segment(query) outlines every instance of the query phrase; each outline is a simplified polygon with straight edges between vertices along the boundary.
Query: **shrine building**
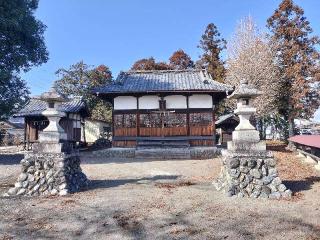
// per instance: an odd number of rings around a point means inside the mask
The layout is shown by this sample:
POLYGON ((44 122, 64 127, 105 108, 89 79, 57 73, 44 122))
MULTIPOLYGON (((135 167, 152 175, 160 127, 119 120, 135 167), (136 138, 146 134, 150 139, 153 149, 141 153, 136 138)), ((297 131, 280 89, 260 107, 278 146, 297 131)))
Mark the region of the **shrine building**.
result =
POLYGON ((231 86, 214 81, 210 75, 204 70, 191 70, 167 70, 135 71, 121 72, 115 81, 111 84, 93 90, 99 97, 112 103, 113 107, 113 134, 112 141, 113 147, 135 147, 139 148, 166 147, 213 146, 216 140, 215 133, 215 112, 217 104, 224 98, 234 90, 231 86))

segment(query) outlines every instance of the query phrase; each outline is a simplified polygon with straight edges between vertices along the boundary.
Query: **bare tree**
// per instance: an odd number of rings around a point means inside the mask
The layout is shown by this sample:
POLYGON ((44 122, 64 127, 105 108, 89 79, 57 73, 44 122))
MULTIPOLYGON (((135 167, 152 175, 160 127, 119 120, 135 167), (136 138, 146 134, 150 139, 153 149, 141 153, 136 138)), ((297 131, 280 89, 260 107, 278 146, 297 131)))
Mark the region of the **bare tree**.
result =
POLYGON ((255 100, 253 104, 257 109, 258 116, 264 116, 276 111, 276 107, 275 103, 277 96, 278 88, 277 90, 278 75, 279 77, 278 69, 275 64, 275 52, 273 49, 272 44, 267 37, 266 34, 261 33, 251 17, 249 16, 240 21, 232 38, 227 47, 228 56, 227 60, 226 83, 237 87, 241 79, 247 79, 249 83, 253 85, 264 93, 255 100))

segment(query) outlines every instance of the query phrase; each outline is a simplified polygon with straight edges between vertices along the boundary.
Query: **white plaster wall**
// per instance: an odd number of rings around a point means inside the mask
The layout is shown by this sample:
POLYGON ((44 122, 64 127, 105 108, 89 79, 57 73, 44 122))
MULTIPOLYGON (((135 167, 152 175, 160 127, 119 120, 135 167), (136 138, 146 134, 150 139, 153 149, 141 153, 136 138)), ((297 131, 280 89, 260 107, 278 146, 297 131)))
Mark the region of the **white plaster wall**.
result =
POLYGON ((115 98, 114 99, 114 109, 117 110, 135 109, 137 109, 137 102, 136 97, 130 96, 119 96, 115 98))
POLYGON ((187 108, 187 98, 185 96, 181 95, 170 95, 172 96, 167 96, 164 98, 166 101, 166 108, 180 108, 182 109, 187 108))
POLYGON ((160 98, 161 97, 155 96, 149 95, 151 96, 143 96, 139 98, 139 109, 158 109, 159 107, 159 102, 160 98))
MULTIPOLYGON (((85 122, 85 134, 86 140, 88 143, 92 143, 96 141, 96 140, 100 138, 104 131, 103 127, 107 127, 110 125, 104 122, 87 120, 85 122)), ((83 128, 82 131, 82 138, 84 137, 83 132, 83 128)))
POLYGON ((205 95, 196 94, 189 96, 189 108, 212 108, 213 106, 212 97, 209 95, 205 95))

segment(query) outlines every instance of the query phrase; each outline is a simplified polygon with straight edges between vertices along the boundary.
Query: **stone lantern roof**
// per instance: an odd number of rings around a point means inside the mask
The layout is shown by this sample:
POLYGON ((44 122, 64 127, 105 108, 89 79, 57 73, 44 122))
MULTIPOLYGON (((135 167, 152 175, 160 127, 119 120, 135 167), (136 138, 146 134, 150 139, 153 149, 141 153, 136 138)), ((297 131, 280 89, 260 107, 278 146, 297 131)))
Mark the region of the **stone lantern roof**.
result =
POLYGON ((240 81, 240 83, 239 87, 228 97, 232 99, 247 98, 253 98, 258 96, 262 94, 262 92, 255 88, 253 85, 249 84, 247 80, 245 79, 244 79, 240 81))
POLYGON ((55 87, 52 87, 48 90, 50 91, 44 92, 45 93, 41 94, 40 99, 47 102, 64 102, 68 101, 68 98, 61 94, 56 91, 55 87))

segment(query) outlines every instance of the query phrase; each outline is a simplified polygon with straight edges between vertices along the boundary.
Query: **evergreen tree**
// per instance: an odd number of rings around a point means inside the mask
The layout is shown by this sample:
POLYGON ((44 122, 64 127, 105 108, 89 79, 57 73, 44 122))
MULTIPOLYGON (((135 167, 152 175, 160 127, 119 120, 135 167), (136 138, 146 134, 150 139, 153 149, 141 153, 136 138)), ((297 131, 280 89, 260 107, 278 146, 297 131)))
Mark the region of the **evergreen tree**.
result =
POLYGON ((180 50, 175 51, 169 59, 169 64, 173 69, 180 70, 194 68, 194 63, 189 55, 185 53, 182 49, 178 49, 180 50))
POLYGON ((0 43, 1 48, 0 53, 0 65, 1 71, 5 71, 10 73, 14 72, 19 72, 21 69, 28 70, 33 66, 42 64, 48 60, 48 53, 45 46, 43 34, 46 27, 43 23, 34 17, 34 13, 38 6, 38 0, 14 0, 6 1, 2 0, 0 3, 0 14, 1 18, 0 25, 0 30, 1 34, 0 43))
POLYGON ((212 76, 215 81, 224 82, 224 77, 225 73, 224 62, 221 58, 221 53, 226 47, 226 42, 220 35, 216 26, 211 22, 207 27, 204 34, 202 36, 198 48, 202 49, 202 54, 199 61, 197 62, 197 66, 202 68, 206 68, 208 72, 212 76))
POLYGON ((294 135, 294 119, 298 117, 307 118, 311 117, 315 111, 319 106, 319 82, 320 78, 319 65, 320 56, 316 48, 319 43, 319 38, 315 36, 311 36, 312 30, 310 24, 304 16, 304 12, 302 8, 294 4, 292 0, 283 0, 272 16, 267 20, 267 25, 271 32, 271 39, 276 43, 277 61, 280 73, 279 90, 278 103, 279 112, 288 124, 289 128, 286 135, 290 136, 294 135))
POLYGON ((1 72, 0 83, 0 119, 6 119, 19 110, 23 106, 25 105, 29 98, 29 94, 30 94, 29 90, 26 85, 25 81, 23 81, 20 77, 15 74, 11 74, 6 72, 1 72))
POLYGON ((95 119, 110 122, 111 120, 111 108, 110 104, 102 100, 96 96, 92 94, 92 91, 95 87, 104 86, 111 83, 112 79, 112 74, 108 67, 104 65, 101 65, 93 69, 82 61, 81 62, 71 65, 69 69, 65 69, 61 68, 55 73, 61 78, 55 82, 55 86, 57 90, 61 93, 71 97, 77 96, 81 96, 86 102, 90 112, 92 118, 95 119))
POLYGON ((6 118, 15 111, 17 111, 25 102, 29 93, 25 82, 18 77, 18 75, 21 70, 25 71, 29 70, 32 66, 40 65, 48 60, 48 53, 45 46, 43 34, 45 29, 45 25, 34 17, 34 13, 38 6, 38 0, 12 0, 8 1, 2 0, 0 3, 0 14, 1 18, 0 25, 0 33, 1 31, 0 43, 0 118, 6 118))

